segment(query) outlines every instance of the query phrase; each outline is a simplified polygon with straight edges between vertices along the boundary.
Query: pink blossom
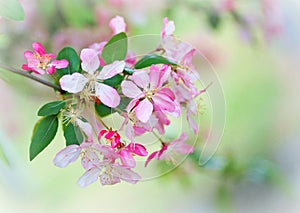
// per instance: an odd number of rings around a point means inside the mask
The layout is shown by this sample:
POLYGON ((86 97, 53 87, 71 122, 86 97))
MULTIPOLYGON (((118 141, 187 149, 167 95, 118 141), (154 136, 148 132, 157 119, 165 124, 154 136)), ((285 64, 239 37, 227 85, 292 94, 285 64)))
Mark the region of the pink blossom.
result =
POLYGON ((64 75, 60 80, 60 84, 63 90, 72 93, 77 93, 83 91, 85 88, 85 92, 82 94, 88 94, 88 98, 95 96, 104 104, 110 107, 117 107, 120 102, 120 97, 117 91, 112 87, 97 81, 103 81, 112 77, 122 72, 125 66, 125 61, 116 61, 111 64, 104 66, 100 72, 97 71, 100 65, 100 61, 96 51, 92 49, 83 49, 81 52, 80 57, 82 61, 81 65, 83 70, 87 72, 85 74, 77 73, 70 75, 64 75))
POLYGON ((109 25, 109 26, 112 30, 114 35, 122 32, 126 32, 126 24, 123 17, 117 16, 115 17, 114 18, 110 20, 109 25))
POLYGON ((140 156, 147 156, 148 154, 145 147, 143 145, 136 143, 131 143, 126 146, 120 149, 119 153, 120 157, 120 159, 125 168, 133 168, 136 166, 136 162, 132 155, 134 154, 140 156))
POLYGON ((112 129, 108 130, 102 130, 99 132, 98 139, 99 141, 103 135, 105 139, 109 140, 110 143, 112 148, 116 148, 120 146, 121 145, 120 136, 118 132, 117 131, 113 131, 112 129))
POLYGON ((126 80, 122 82, 121 86, 123 94, 128 97, 133 99, 129 104, 127 108, 128 113, 135 109, 136 116, 141 122, 145 123, 149 120, 153 112, 154 106, 165 112, 174 112, 176 108, 174 104, 175 96, 173 92, 168 88, 164 86, 164 85, 170 76, 171 71, 170 67, 166 65, 159 69, 159 67, 155 65, 150 66, 150 71, 149 75, 146 71, 139 71, 134 73, 130 78, 133 81, 128 81, 126 80), (143 90, 139 89, 142 88, 143 90))
POLYGON ((180 137, 177 139, 169 143, 162 143, 162 148, 159 150, 152 153, 147 159, 145 165, 146 166, 148 165, 150 161, 154 159, 159 160, 169 160, 173 161, 174 164, 175 162, 173 156, 173 155, 177 153, 182 154, 189 154, 193 152, 193 147, 189 145, 184 143, 188 138, 187 134, 186 133, 182 133, 180 137))
POLYGON ((67 67, 69 63, 68 61, 64 59, 60 60, 53 60, 55 57, 55 55, 46 53, 44 48, 40 43, 36 42, 35 41, 32 45, 34 52, 30 51, 26 51, 24 52, 24 56, 28 63, 29 64, 23 64, 21 68, 28 71, 32 71, 37 74, 45 74, 45 70, 48 74, 52 74, 55 73, 57 67, 59 69, 67 67))

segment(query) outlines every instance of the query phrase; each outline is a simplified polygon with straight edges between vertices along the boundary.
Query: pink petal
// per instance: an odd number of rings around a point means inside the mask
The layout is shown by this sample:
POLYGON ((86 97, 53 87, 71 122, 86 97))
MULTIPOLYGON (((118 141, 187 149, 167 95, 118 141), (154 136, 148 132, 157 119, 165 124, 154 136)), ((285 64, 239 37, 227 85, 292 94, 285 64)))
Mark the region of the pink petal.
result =
POLYGON ((136 56, 134 52, 130 50, 127 52, 127 53, 125 61, 126 62, 126 66, 131 67, 133 67, 136 63, 137 59, 136 61, 136 56))
POLYGON ((53 66, 49 67, 46 69, 46 71, 47 73, 51 75, 55 73, 56 71, 55 67, 53 66))
POLYGON ((150 80, 149 78, 149 74, 148 76, 147 72, 142 70, 143 71, 138 71, 134 72, 132 76, 129 78, 134 81, 135 84, 144 89, 147 89, 149 85, 150 80))
POLYGON ((30 69, 27 64, 23 64, 22 67, 22 69, 27 71, 31 71, 31 67, 30 69))
POLYGON ((115 18, 111 19, 109 23, 109 27, 112 29, 113 33, 113 34, 117 34, 122 32, 126 32, 126 24, 123 17, 117 16, 115 18))
POLYGON ((80 154, 81 150, 81 148, 77 145, 72 145, 68 146, 56 154, 56 155, 53 161, 55 166, 62 168, 64 168, 70 164, 70 163, 75 162, 78 158, 80 154))
POLYGON ((187 111, 187 116, 186 114, 187 120, 190 126, 193 130, 195 134, 198 134, 199 133, 199 129, 198 125, 193 119, 191 115, 191 112, 187 111))
POLYGON ((114 61, 113 63, 108 65, 104 66, 100 73, 97 77, 97 79, 99 79, 103 80, 108 79, 118 74, 123 72, 125 66, 125 62, 123 61, 114 61))
POLYGON ((166 96, 162 94, 158 94, 152 97, 154 104, 160 108, 161 110, 165 110, 169 112, 174 112, 175 108, 174 102, 167 96, 166 96))
POLYGON ((121 84, 122 92, 124 95, 130 98, 137 98, 143 95, 142 91, 131 81, 124 80, 121 84))
POLYGON ((27 60, 33 57, 34 57, 32 52, 30 51, 25 51, 24 54, 24 58, 27 60))
POLYGON ((88 81, 88 80, 86 77, 79 73, 74 73, 71 75, 64 75, 59 81, 62 89, 70 93, 77 93, 83 90, 84 87, 88 81))
POLYGON ((86 48, 81 51, 80 57, 82 61, 81 64, 83 70, 91 74, 91 75, 98 69, 100 65, 100 61, 97 52, 95 50, 86 48))
POLYGON ((107 42, 108 41, 102 41, 104 42, 96 43, 95 43, 89 46, 89 48, 95 50, 98 54, 102 54, 102 51, 107 42))
POLYGON ((146 98, 144 100, 140 102, 136 108, 136 116, 141 122, 145 123, 149 120, 151 115, 152 115, 153 107, 152 103, 146 98))
POLYGON ((78 119, 76 121, 77 124, 82 130, 86 135, 88 137, 88 141, 91 141, 92 139, 92 132, 93 134, 92 126, 87 122, 83 122, 82 120, 78 119))
POLYGON ((100 99, 101 102, 107 106, 112 107, 112 108, 117 107, 120 103, 120 97, 118 93, 113 87, 106 85, 102 83, 96 83, 95 88, 96 92, 96 96, 100 99))
POLYGON ((43 45, 37 42, 33 42, 35 43, 32 43, 32 47, 34 50, 36 52, 40 55, 42 56, 46 53, 44 48, 43 45))
POLYGON ((159 153, 159 151, 156 151, 151 154, 150 155, 147 159, 145 165, 146 168, 147 166, 151 160, 155 158, 155 156, 156 158, 159 153))
POLYGON ((152 65, 150 68, 150 76, 151 88, 157 88, 162 87, 162 86, 170 77, 171 70, 170 66, 166 65, 161 69, 159 69, 159 67, 155 65, 152 65))
POLYGON ((96 167, 94 167, 92 168, 87 171, 81 176, 77 182, 77 184, 81 187, 85 187, 97 181, 100 173, 100 169, 96 167))
POLYGON ((143 145, 135 143, 130 143, 126 148, 131 152, 137 155, 142 156, 147 156, 148 154, 147 150, 146 149, 143 145))
POLYGON ((136 165, 135 159, 133 157, 130 152, 129 152, 125 150, 121 150, 119 154, 120 154, 120 159, 123 165, 127 168, 134 168, 136 165))
POLYGON ((179 138, 173 141, 169 144, 169 147, 173 150, 177 151, 179 153, 185 154, 189 154, 193 152, 194 148, 191 146, 187 144, 184 144, 185 141, 187 141, 188 137, 186 133, 182 133, 179 138))
POLYGON ((42 69, 34 67, 29 67, 31 70, 32 71, 37 74, 44 75, 45 73, 46 72, 42 69))
POLYGON ((51 65, 58 69, 64 68, 68 67, 69 63, 67 60, 63 59, 61 60, 56 60, 52 61, 50 65, 51 65))
POLYGON ((163 88, 161 89, 156 93, 161 94, 168 96, 173 102, 175 99, 175 95, 171 89, 167 88, 163 88))

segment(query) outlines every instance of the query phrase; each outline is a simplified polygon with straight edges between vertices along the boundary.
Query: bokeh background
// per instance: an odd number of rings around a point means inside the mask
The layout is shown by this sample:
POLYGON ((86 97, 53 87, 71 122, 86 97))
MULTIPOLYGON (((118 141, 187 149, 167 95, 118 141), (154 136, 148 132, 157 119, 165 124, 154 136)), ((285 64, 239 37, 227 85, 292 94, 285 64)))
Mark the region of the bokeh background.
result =
MULTIPOLYGON (((103 187, 99 184, 94 184, 83 190, 76 185, 77 178, 83 173, 78 162, 65 169, 56 168, 52 163, 53 157, 63 146, 62 131, 57 135, 53 144, 33 161, 29 162, 28 152, 32 130, 38 118, 36 112, 43 103, 56 98, 51 90, 29 80, 0 69, 0 212, 165 212, 300 212, 300 154, 300 110, 299 92, 300 86, 299 60, 300 56, 300 2, 296 0, 189 0, 185 1, 177 0, 108 0, 104 1, 90 0, 20 0, 25 12, 25 19, 20 21, 13 20, 2 17, 0 21, 0 62, 19 69, 24 62, 23 55, 24 50, 29 49, 33 41, 42 42, 50 52, 57 53, 64 45, 72 46, 77 50, 107 38, 112 34, 107 24, 111 18, 117 15, 123 16, 127 22, 130 35, 159 34, 161 29, 163 16, 174 20, 176 25, 176 35, 183 40, 192 44, 211 62, 221 82, 226 101, 226 123, 219 150, 205 166, 198 166, 199 154, 203 146, 203 139, 209 128, 207 124, 209 109, 204 109, 200 117, 201 129, 195 153, 186 159, 183 164, 172 172, 159 178, 132 185, 126 183, 103 187)), ((204 75, 210 67, 203 66, 199 72, 204 75)))

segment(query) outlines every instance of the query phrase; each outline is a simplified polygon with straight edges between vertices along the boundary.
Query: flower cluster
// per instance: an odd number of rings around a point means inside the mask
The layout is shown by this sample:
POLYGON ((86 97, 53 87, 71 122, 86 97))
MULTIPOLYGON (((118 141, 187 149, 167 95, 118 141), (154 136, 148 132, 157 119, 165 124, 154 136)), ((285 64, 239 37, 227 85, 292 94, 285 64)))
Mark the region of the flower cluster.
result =
POLYGON ((79 158, 85 171, 78 181, 79 186, 84 187, 100 179, 101 185, 110 185, 124 181, 135 183, 143 178, 133 170, 139 161, 145 162, 145 167, 154 159, 176 163, 174 154, 189 154, 193 152, 193 146, 186 144, 188 140, 188 134, 184 132, 180 133, 178 138, 173 140, 168 139, 164 140, 166 131, 165 127, 171 124, 171 116, 175 119, 185 114, 188 123, 194 134, 198 134, 199 130, 196 118, 197 114, 197 97, 206 90, 197 89, 195 82, 199 77, 192 62, 196 50, 190 46, 176 39, 173 34, 175 29, 174 22, 164 18, 161 34, 161 44, 156 50, 157 54, 148 54, 140 59, 131 51, 127 49, 126 23, 122 17, 117 16, 110 21, 109 25, 113 32, 113 37, 109 40, 94 44, 80 51, 79 57, 74 49, 68 47, 63 49, 59 54, 59 59, 53 60, 55 55, 45 53, 43 46, 37 42, 33 44, 34 53, 26 51, 24 55, 29 64, 23 65, 24 70, 32 71, 36 74, 49 74, 60 87, 63 92, 60 93, 62 100, 49 103, 42 107, 37 115, 44 116, 35 128, 30 149, 31 159, 41 152, 53 139, 57 130, 57 119, 61 116, 67 146, 55 155, 54 164, 62 169, 79 158), (138 140, 138 136, 150 133, 156 136, 160 147, 156 150, 150 150, 138 140), (108 122, 104 122, 103 118, 117 113, 122 123, 118 128, 108 122), (51 133, 42 147, 38 144, 38 135, 51 133), (44 121, 51 121, 51 124, 44 121))

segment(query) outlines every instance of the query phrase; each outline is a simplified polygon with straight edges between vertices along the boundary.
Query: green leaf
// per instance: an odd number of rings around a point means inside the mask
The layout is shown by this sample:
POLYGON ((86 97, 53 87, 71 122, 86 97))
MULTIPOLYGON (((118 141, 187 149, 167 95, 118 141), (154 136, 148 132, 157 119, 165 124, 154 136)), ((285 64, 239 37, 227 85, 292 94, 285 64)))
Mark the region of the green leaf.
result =
POLYGON ((83 135, 81 131, 80 130, 79 126, 74 126, 71 122, 67 125, 63 125, 64 136, 66 141, 66 146, 74 144, 79 145, 83 142, 83 135))
POLYGON ((209 24, 212 29, 217 30, 219 27, 221 23, 221 18, 219 14, 219 12, 218 12, 214 9, 210 10, 208 10, 207 15, 208 22, 209 24))
POLYGON ((120 33, 112 37, 107 43, 104 47, 102 51, 102 57, 106 64, 110 64, 115 61, 118 60, 124 60, 127 54, 128 43, 127 39, 127 35, 123 32, 120 33))
POLYGON ((112 109, 111 108, 107 106, 102 103, 98 104, 95 104, 95 108, 96 112, 100 117, 104 117, 109 115, 113 113, 112 109))
POLYGON ((19 0, 0 0, 0 16, 17 21, 19 21, 24 20, 25 16, 25 14, 21 4, 20 4, 19 0))
POLYGON ((68 74, 72 74, 76 72, 80 72, 80 64, 81 62, 79 57, 77 53, 73 48, 69 47, 64 47, 59 53, 57 57, 57 60, 66 59, 69 63, 69 64, 67 68, 59 69, 58 68, 54 75, 58 80, 64 75, 68 74))
POLYGON ((44 116, 57 115, 60 111, 61 109, 65 107, 66 103, 63 101, 55 101, 48 103, 41 107, 38 112, 38 116, 44 116))
POLYGON ((159 55, 153 54, 149 54, 151 55, 147 55, 141 59, 135 64, 134 68, 136 69, 140 69, 148 67, 155 64, 163 64, 172 65, 176 65, 176 64, 170 61, 164 57, 163 57, 159 55))
POLYGON ((49 145, 54 138, 57 132, 58 126, 58 118, 55 116, 46 116, 48 117, 44 117, 38 121, 38 122, 35 126, 32 137, 30 147, 30 161, 31 161, 42 151, 49 145))
POLYGON ((115 75, 114 77, 104 80, 104 82, 105 84, 115 88, 118 88, 123 80, 124 80, 124 77, 118 74, 119 75, 115 75))

